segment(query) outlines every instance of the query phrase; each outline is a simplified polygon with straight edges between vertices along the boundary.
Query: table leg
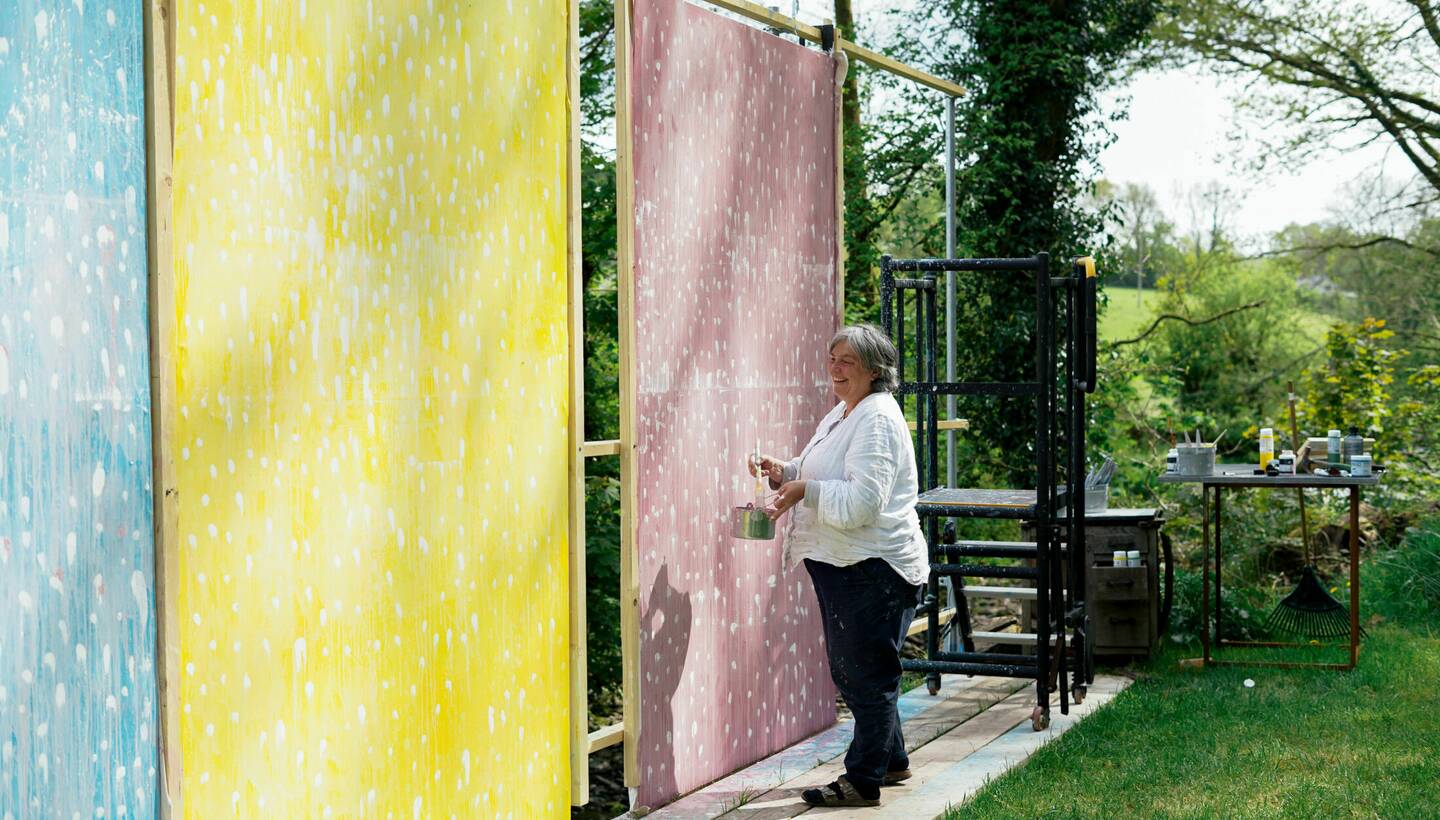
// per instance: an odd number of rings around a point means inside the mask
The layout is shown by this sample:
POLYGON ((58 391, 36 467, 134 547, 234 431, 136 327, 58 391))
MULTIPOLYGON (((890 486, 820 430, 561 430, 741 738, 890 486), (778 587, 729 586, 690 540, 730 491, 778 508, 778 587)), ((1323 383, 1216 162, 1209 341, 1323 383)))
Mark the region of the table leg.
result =
POLYGON ((1214 508, 1215 576, 1215 647, 1221 646, 1223 641, 1222 620, 1223 611, 1222 596, 1222 564, 1223 560, 1221 531, 1222 521, 1222 486, 1216 485, 1215 490, 1214 508))
POLYGON ((1211 660, 1209 629, 1209 557, 1210 551, 1209 528, 1209 485, 1202 483, 1202 604, 1200 624, 1203 658, 1203 663, 1208 665, 1211 660))
POLYGON ((1359 528, 1360 490, 1358 486, 1351 486, 1350 491, 1350 507, 1349 511, 1350 539, 1350 665, 1353 669, 1357 665, 1360 633, 1359 622, 1360 583, 1359 572, 1359 528))

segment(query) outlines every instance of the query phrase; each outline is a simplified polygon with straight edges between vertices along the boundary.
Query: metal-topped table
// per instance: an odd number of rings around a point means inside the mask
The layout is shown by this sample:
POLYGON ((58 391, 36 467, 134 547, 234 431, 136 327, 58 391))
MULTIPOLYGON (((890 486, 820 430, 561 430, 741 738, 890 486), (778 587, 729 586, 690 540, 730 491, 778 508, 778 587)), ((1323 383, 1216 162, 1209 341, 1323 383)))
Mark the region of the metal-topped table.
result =
POLYGON ((1360 589, 1358 535, 1361 487, 1379 484, 1379 476, 1352 477, 1348 475, 1307 474, 1272 476, 1257 474, 1255 464, 1219 464, 1211 475, 1186 475, 1167 473, 1158 477, 1161 483, 1197 483, 1202 485, 1202 539, 1204 543, 1204 567, 1202 574, 1201 638, 1204 665, 1239 665, 1289 668, 1301 667, 1352 670, 1358 662, 1360 632, 1359 619, 1359 593, 1360 589), (1223 555, 1221 537, 1221 490, 1228 487, 1349 489, 1349 529, 1351 541, 1349 552, 1350 594, 1349 611, 1350 621, 1349 662, 1345 664, 1222 660, 1212 655, 1222 647, 1306 647, 1312 644, 1287 642, 1226 640, 1221 637, 1221 563, 1223 555), (1215 618, 1213 642, 1209 629, 1210 549, 1210 494, 1214 490, 1215 618))

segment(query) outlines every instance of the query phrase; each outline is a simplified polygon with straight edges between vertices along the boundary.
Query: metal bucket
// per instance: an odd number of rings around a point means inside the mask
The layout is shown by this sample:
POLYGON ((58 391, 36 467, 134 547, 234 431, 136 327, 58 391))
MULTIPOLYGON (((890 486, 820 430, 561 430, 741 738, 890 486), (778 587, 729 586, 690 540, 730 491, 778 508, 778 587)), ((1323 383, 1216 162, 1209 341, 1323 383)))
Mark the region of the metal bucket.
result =
POLYGON ((1208 476, 1214 473, 1216 458, 1216 450, 1214 445, 1206 444, 1179 444, 1177 448, 1177 474, 1185 476, 1208 476))
POLYGON ((731 535, 735 538, 751 540, 772 540, 775 536, 775 522, 768 517, 762 509, 747 506, 733 508, 731 519, 731 535))
POLYGON ((1086 514, 1095 514, 1104 513, 1108 507, 1108 483, 1097 487, 1085 488, 1084 510, 1086 514))

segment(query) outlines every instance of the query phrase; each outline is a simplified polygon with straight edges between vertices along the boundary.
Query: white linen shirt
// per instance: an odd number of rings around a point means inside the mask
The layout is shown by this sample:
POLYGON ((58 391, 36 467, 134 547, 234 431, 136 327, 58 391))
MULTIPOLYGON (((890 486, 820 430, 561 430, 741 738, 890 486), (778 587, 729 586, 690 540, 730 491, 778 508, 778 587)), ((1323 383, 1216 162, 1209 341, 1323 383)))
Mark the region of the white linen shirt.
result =
POLYGON ((784 467, 784 480, 806 480, 805 498, 791 510, 785 543, 786 561, 793 566, 808 558, 843 568, 873 557, 883 558, 907 582, 918 585, 927 582, 929 571, 928 551, 915 509, 918 493, 918 477, 912 440, 899 405, 890 393, 880 392, 867 395, 846 418, 842 401, 821 420, 816 433, 797 459, 784 467))

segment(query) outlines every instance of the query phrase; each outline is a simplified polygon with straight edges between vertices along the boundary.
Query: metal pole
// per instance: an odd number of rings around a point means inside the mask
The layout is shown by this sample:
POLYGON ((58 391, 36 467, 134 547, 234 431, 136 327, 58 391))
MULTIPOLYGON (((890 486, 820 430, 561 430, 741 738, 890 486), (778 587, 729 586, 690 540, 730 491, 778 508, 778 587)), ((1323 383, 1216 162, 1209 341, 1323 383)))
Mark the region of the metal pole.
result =
MULTIPOLYGON (((955 239, 955 172, 954 149, 955 99, 952 95, 946 97, 946 149, 945 153, 946 213, 946 258, 951 259, 956 258, 955 239)), ((946 294, 945 304, 946 338, 946 382, 955 382, 955 273, 947 270, 945 276, 946 294)), ((956 474, 955 430, 947 430, 946 435, 946 487, 956 487, 956 474)), ((956 415, 956 396, 948 395, 946 399, 946 419, 954 419, 956 415)))

